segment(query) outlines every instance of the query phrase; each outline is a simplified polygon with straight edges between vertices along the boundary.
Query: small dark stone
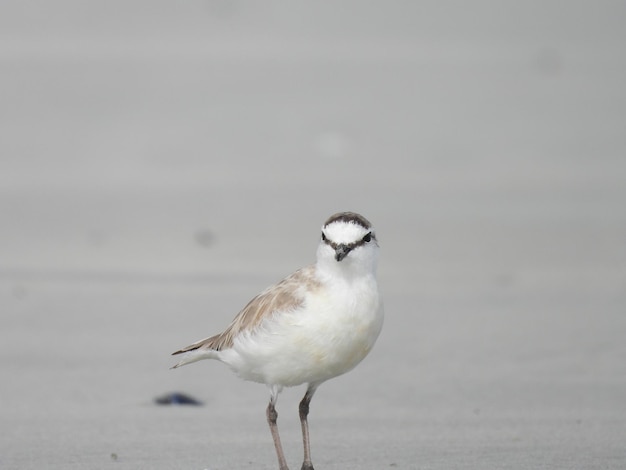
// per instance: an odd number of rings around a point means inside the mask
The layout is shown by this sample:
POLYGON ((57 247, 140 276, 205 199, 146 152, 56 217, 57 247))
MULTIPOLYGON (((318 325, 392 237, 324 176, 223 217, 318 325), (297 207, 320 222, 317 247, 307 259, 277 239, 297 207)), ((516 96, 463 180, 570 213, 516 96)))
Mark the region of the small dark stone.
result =
POLYGON ((204 404, 202 402, 186 394, 178 392, 172 392, 161 396, 154 399, 155 403, 159 405, 186 405, 201 406, 204 404))

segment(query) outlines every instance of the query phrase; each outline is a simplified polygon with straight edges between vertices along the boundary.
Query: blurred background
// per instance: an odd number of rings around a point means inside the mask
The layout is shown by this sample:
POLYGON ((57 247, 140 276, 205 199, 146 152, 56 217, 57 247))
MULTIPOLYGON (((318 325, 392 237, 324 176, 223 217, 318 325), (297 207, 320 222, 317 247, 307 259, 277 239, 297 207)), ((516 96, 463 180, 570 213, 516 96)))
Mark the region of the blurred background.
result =
MULTIPOLYGON (((315 455, 323 468, 381 468, 394 464, 401 468, 533 468, 548 461, 555 468, 623 468, 626 415, 626 31, 626 3, 619 1, 330 1, 308 2, 200 0, 185 1, 4 1, 0 6, 0 359, 4 378, 0 387, 1 468, 99 468, 112 464, 134 468, 231 468, 253 463, 272 467, 274 456, 263 415, 267 395, 262 386, 240 383, 223 365, 203 363, 171 372, 170 351, 220 331, 255 293, 313 259, 321 225, 334 211, 359 211, 375 224, 382 249, 379 278, 386 299, 387 323, 375 351, 356 371, 321 388, 311 415, 315 455), (190 392, 208 404, 200 410, 156 408, 151 398, 175 388, 190 392), (220 433, 207 428, 207 421, 220 422, 220 433)), ((285 445, 292 461, 298 460, 297 391, 284 393, 285 445)))

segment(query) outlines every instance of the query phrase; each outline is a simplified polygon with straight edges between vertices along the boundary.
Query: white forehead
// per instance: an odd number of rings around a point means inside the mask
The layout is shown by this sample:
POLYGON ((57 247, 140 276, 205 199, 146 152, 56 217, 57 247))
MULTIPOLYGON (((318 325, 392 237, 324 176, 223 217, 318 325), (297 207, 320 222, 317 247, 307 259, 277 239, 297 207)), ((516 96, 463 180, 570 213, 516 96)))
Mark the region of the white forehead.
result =
POLYGON ((361 240, 370 230, 355 222, 337 221, 324 226, 322 230, 328 239, 329 239, 335 243, 349 244, 361 240))

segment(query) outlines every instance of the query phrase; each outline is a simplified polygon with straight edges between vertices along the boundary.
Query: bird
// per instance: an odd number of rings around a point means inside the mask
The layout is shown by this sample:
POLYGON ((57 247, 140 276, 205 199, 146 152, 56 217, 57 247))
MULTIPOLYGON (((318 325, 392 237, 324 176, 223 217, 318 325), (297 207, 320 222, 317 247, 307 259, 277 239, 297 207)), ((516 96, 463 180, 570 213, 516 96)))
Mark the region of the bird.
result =
POLYGON ((314 470, 311 458, 308 419, 310 402, 319 386, 326 381, 350 371, 366 357, 374 345, 381 331, 384 318, 384 308, 376 277, 379 251, 379 246, 372 224, 363 216, 354 212, 339 212, 329 217, 322 226, 315 263, 298 270, 250 300, 223 332, 196 342, 171 354, 184 356, 172 369, 204 359, 216 359, 229 367, 242 379, 265 384, 269 387, 270 397, 266 417, 274 444, 280 470, 288 470, 278 430, 276 405, 278 397, 283 388, 306 384, 306 392, 299 404, 299 408, 304 454, 301 470, 314 470))

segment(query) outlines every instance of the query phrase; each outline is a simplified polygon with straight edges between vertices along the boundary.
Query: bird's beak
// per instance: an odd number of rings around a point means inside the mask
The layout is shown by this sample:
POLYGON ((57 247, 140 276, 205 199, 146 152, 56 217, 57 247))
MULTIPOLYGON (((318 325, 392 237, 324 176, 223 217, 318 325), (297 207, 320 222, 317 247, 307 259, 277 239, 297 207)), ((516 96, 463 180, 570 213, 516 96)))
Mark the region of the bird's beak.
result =
POLYGON ((335 250, 335 258, 337 262, 339 262, 343 260, 348 254, 351 250, 352 248, 344 244, 338 244, 335 250))

